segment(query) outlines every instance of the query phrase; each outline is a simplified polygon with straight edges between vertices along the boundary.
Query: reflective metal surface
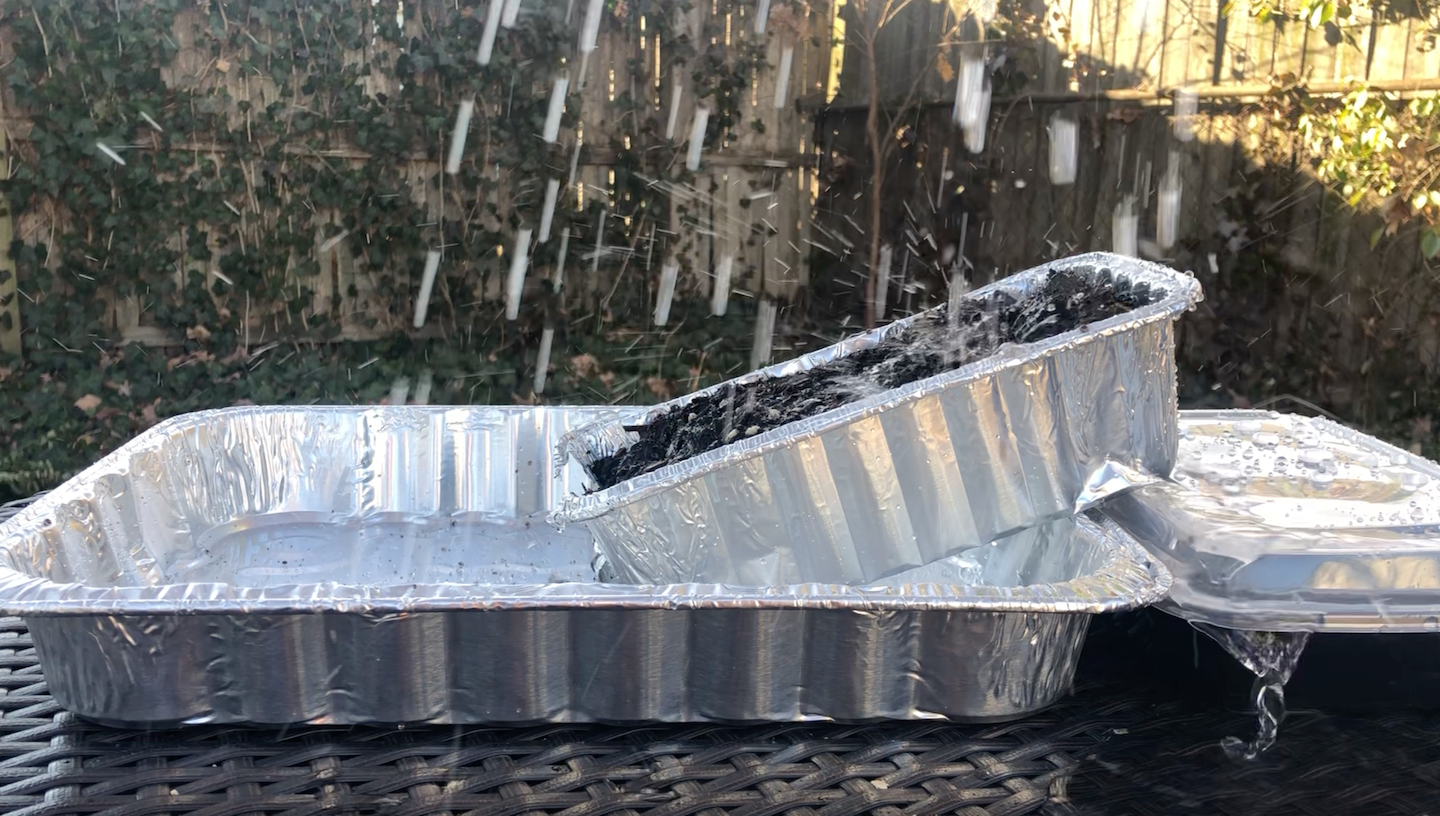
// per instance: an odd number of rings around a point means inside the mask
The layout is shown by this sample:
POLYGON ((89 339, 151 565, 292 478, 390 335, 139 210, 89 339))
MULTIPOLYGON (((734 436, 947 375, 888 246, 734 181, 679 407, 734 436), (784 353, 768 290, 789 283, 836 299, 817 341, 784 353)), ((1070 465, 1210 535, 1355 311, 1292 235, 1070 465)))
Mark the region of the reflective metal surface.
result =
POLYGON ((1103 510, 1166 561, 1177 578, 1164 608, 1188 619, 1228 628, 1265 631, 1440 631, 1440 466, 1329 420, 1258 411, 1181 411, 1179 456, 1173 481, 1149 486, 1106 502, 1103 510))
POLYGON ((26 617, 55 699, 86 717, 109 723, 621 722, 911 718, 1004 719, 1043 707, 1067 691, 1089 615, 1153 602, 1168 589, 1169 574, 1112 522, 1083 518, 1061 520, 870 587, 811 584, 743 588, 715 585, 640 586, 596 583, 592 542, 581 528, 553 531, 543 521, 575 471, 552 477, 548 463, 562 433, 596 417, 596 409, 244 408, 183 416, 157 426, 0 526, 0 611, 26 617))
MULTIPOLYGON (((1172 469, 1177 441, 1173 321, 1202 296, 1193 277, 1130 258, 1098 253, 1041 266, 974 292, 977 299, 1002 291, 1018 298, 1041 287, 1051 270, 1081 268, 1110 271, 1117 282, 1147 286, 1161 297, 1149 305, 1042 342, 1006 346, 983 360, 737 442, 593 493, 573 492, 555 517, 560 522, 585 522, 622 579, 639 583, 709 581, 751 585, 866 582, 909 569, 1084 508, 1101 498, 1172 469)), ((870 346, 909 324, 914 318, 745 376, 740 381, 794 374, 870 346)), ((562 465, 606 455, 627 444, 624 428, 614 417, 577 431, 562 447, 562 465)), ((646 418, 692 399, 692 395, 655 408, 646 418)))

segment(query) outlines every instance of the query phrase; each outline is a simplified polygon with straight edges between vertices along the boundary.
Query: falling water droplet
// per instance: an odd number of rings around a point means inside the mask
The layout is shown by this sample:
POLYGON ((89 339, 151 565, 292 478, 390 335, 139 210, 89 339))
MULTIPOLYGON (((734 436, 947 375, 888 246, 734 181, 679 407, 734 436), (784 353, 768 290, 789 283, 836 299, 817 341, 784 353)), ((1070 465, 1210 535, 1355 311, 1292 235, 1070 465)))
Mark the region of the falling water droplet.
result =
POLYGON ((754 23, 754 34, 763 36, 766 32, 769 14, 770 14, 771 0, 757 0, 754 23))
POLYGON ((565 106, 566 95, 568 91, 569 81, 568 77, 561 77, 554 80, 553 86, 542 134, 543 141, 549 144, 555 143, 558 138, 559 129, 565 106))
POLYGON ((494 45, 500 22, 504 4, 504 0, 491 0, 488 10, 481 41, 477 55, 477 62, 482 66, 488 66, 492 58, 494 45))
POLYGON ((450 149, 446 165, 446 172, 452 175, 458 173, 464 150, 468 132, 468 126, 473 113, 475 103, 473 99, 467 99, 460 103, 452 135, 450 149))
POLYGON ((533 389, 536 394, 542 394, 545 387, 552 351, 555 328, 547 327, 543 330, 537 357, 537 366, 533 383, 533 389))
POLYGON ((1198 109, 1198 96, 1193 89, 1186 88, 1178 91, 1175 97, 1174 122, 1174 135, 1179 142, 1192 142, 1195 137, 1194 125, 1198 109))
POLYGON ((711 311, 713 316, 724 316, 728 308, 728 303, 732 279, 734 258, 732 254, 723 254, 716 268, 716 277, 712 288, 711 311))
POLYGON ((777 305, 774 301, 767 298, 761 301, 757 307, 756 328, 751 358, 751 369, 758 369, 768 364, 773 349, 773 337, 776 325, 777 305))
POLYGON ((1133 257, 1138 256, 1138 238, 1139 220, 1136 211, 1136 196, 1126 194, 1116 205, 1113 215, 1112 228, 1112 250, 1117 254, 1133 257))
POLYGON ((667 325, 678 277, 679 263, 671 257, 662 266, 662 273, 653 317, 655 325, 662 326, 667 325))
POLYGON ((515 249, 512 256, 507 282, 507 296, 506 315, 507 319, 513 321, 518 319, 519 309, 524 286, 525 273, 528 260, 529 245, 533 233, 531 228, 522 228, 517 235, 515 249))
POLYGON ((419 293, 416 300, 414 318, 412 324, 414 328, 422 328, 425 323, 428 309, 428 305, 441 258, 441 252, 434 250, 429 250, 427 255, 419 293))
POLYGON ((1049 128, 1049 176, 1053 186, 1067 186, 1075 183, 1078 161, 1078 123, 1061 113, 1057 113, 1052 116, 1049 128))
POLYGON ((875 319, 880 321, 884 320, 888 303, 888 293, 891 283, 891 273, 893 258, 893 247, 888 243, 881 246, 879 253, 873 307, 875 319))
POLYGON ((1156 241, 1162 251, 1172 249, 1178 238, 1182 206, 1183 183, 1180 176, 1181 153, 1177 150, 1170 153, 1170 161, 1162 181, 1157 198, 1156 241))
POLYGON ((555 202, 560 196, 560 179, 551 179, 545 183, 545 202, 540 212, 540 240, 542 244, 550 239, 550 225, 555 221, 555 202))
POLYGON ((581 52, 588 54, 596 49, 601 21, 604 0, 590 0, 588 6, 581 32, 580 47, 581 52))
POLYGON ((792 70, 795 49, 794 45, 787 44, 783 47, 780 64, 776 78, 776 82, 773 105, 776 110, 783 110, 788 103, 788 86, 790 74, 792 70))
POLYGON ((692 172, 698 171, 700 167, 706 132, 710 111, 706 105, 700 105, 695 109, 687 156, 687 168, 692 172))
POLYGON ((501 24, 505 29, 513 28, 517 22, 522 0, 506 0, 503 9, 501 24))
POLYGON ((554 280, 554 287, 556 291, 559 291, 563 285, 566 259, 567 259, 570 231, 567 226, 562 232, 559 249, 558 249, 554 280))

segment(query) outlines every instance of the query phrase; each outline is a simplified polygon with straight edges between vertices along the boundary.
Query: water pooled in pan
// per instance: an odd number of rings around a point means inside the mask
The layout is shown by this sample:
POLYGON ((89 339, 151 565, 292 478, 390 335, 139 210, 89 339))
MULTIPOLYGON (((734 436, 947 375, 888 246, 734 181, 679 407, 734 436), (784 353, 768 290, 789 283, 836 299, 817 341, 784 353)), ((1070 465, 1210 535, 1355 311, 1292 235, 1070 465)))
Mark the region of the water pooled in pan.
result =
POLYGON ((306 513, 279 513, 217 528, 197 537, 192 554, 169 567, 176 583, 224 582, 246 587, 267 587, 332 582, 369 586, 454 583, 488 585, 525 585, 594 581, 596 576, 591 563, 593 547, 590 537, 579 529, 559 533, 544 523, 476 516, 418 519, 390 513, 371 518, 322 519, 306 513))
POLYGON ((640 438, 629 447, 591 462, 590 470, 600 489, 808 417, 964 366, 995 353, 1002 345, 1037 342, 1145 305, 1154 299, 1148 289, 1117 286, 1110 274, 1084 268, 1052 272, 1037 290, 1018 299, 1004 294, 964 298, 954 314, 945 306, 920 316, 876 344, 799 373, 740 384, 731 383, 660 414, 636 430, 640 438))

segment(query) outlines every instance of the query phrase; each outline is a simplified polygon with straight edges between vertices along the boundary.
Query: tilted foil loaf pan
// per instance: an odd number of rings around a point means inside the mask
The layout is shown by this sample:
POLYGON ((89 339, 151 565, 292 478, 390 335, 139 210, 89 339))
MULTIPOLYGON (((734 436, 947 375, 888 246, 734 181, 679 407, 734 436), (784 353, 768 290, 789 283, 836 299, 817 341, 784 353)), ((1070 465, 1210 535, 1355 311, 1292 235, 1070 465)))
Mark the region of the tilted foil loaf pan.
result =
MULTIPOLYGON (((968 295, 970 304, 990 304, 1046 291, 1051 274, 1074 274, 1145 301, 1140 307, 1037 342, 1006 345, 980 360, 758 434, 732 427, 730 444, 601 489, 592 481, 570 495, 554 519, 586 524, 622 579, 636 583, 717 582, 751 585, 868 582, 934 561, 1085 508, 1108 495, 1152 476, 1168 474, 1175 460, 1177 411, 1173 321, 1202 297, 1195 278, 1156 265, 1109 254, 1089 254, 1032 269, 968 295)), ((598 463, 637 444, 636 427, 668 422, 684 430, 696 400, 721 401, 764 380, 809 372, 870 351, 937 316, 934 310, 654 408, 635 422, 612 417, 578 430, 562 445, 560 465, 575 460, 594 473, 598 463)))
POLYGON ((593 542, 580 527, 557 533, 543 521, 579 470, 551 476, 550 460, 561 434, 597 416, 593 408, 243 408, 183 416, 153 428, 0 526, 0 611, 26 618, 54 698, 84 717, 112 724, 251 723, 469 723, 859 720, 890 718, 1004 719, 1044 707, 1068 689, 1089 615, 1153 602, 1168 588, 1169 575, 1118 528, 1103 520, 1064 520, 879 586, 627 586, 597 582, 593 542))

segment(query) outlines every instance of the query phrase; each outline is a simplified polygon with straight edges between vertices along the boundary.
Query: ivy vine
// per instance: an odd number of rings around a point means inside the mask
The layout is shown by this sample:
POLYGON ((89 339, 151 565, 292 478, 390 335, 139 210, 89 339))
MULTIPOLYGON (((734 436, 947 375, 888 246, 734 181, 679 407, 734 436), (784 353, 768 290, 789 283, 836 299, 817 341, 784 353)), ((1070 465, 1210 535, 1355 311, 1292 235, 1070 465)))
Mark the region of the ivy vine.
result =
MULTIPOLYGON (((13 176, 2 192, 21 229, 11 247, 21 291, 24 358, 0 363, 0 492, 44 488, 165 415, 238 402, 373 402, 384 398, 396 378, 434 370, 433 402, 529 400, 538 336, 545 327, 558 331, 550 398, 584 402, 657 399, 719 380, 739 367, 750 344, 750 318, 741 307, 722 320, 679 298, 664 332, 649 325, 658 270, 577 285, 593 261, 582 247, 636 247, 644 223, 664 225, 672 204, 657 180, 689 185, 681 136, 665 139, 666 100, 651 90, 618 89, 606 118, 618 126, 576 145, 583 96, 571 87, 558 144, 540 140, 554 78, 577 69, 576 28, 563 3, 527 1, 518 25, 500 30, 489 66, 475 63, 490 0, 223 0, 141 2, 13 0, 0 13, 0 36, 14 51, 3 75, 13 176), (504 321, 504 282, 518 229, 539 222, 547 180, 569 181, 572 164, 589 165, 599 150, 613 156, 614 184, 602 194, 561 195, 551 235, 572 234, 564 289, 553 286, 559 240, 535 245, 519 321, 504 321), (459 173, 440 173, 460 99, 476 100, 459 173), (409 327, 427 251, 444 251, 424 330, 409 327), (112 330, 121 313, 169 342, 164 348, 129 345, 112 330)), ((698 33, 681 26, 690 4, 660 0, 604 0, 605 32, 656 37, 665 55, 664 77, 713 107, 705 142, 716 148, 743 132, 740 101, 765 63, 763 43, 742 37, 728 48, 709 47, 724 22, 710 17, 698 33)), ((691 232, 683 229, 658 250, 684 255, 691 232)), ((617 253, 599 259, 610 267, 624 262, 617 253)))

